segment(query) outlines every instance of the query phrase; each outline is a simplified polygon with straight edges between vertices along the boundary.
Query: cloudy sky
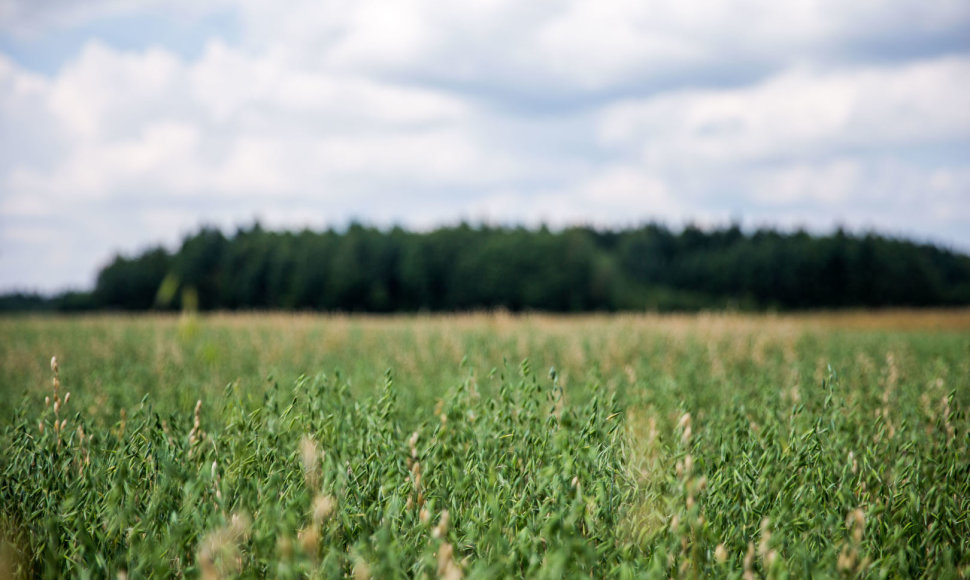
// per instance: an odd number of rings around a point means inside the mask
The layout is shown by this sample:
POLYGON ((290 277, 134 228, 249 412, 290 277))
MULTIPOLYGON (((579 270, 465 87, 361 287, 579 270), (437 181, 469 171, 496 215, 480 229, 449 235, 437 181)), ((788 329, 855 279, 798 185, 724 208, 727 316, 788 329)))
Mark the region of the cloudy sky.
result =
POLYGON ((342 226, 353 218, 372 224, 427 228, 464 219, 474 222, 624 226, 654 220, 668 223, 770 225, 824 232, 841 225, 855 231, 873 229, 970 252, 970 3, 965 0, 571 0, 557 1, 305 0, 285 4, 258 1, 0 0, 0 291, 90 288, 98 269, 117 252, 132 254, 159 242, 171 247, 202 223, 231 229, 258 219, 269 228, 342 226))

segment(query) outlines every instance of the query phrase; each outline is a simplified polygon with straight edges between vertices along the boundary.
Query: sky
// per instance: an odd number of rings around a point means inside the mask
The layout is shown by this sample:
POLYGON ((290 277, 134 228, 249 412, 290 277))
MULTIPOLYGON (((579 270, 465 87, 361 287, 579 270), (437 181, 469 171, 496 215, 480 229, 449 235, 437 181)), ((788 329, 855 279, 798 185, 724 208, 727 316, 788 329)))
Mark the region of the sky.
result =
POLYGON ((0 289, 48 292, 92 288, 98 271, 118 253, 131 256, 159 243, 172 249, 203 224, 231 231, 257 221, 271 229, 343 227, 350 221, 423 230, 459 222, 564 226, 630 227, 654 220, 668 225, 771 227, 827 233, 840 226, 854 232, 874 231, 970 252, 970 3, 965 0, 535 0, 297 0, 283 4, 251 0, 44 0, 0 0, 0 289))

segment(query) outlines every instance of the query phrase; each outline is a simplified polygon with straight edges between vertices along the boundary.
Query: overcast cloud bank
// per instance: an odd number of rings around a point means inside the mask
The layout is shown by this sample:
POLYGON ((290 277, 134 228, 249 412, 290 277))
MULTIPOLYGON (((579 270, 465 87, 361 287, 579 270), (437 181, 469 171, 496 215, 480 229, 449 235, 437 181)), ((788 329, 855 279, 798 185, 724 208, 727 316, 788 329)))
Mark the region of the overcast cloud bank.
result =
POLYGON ((0 55, 0 289, 90 286, 97 268, 118 251, 133 252, 151 243, 173 244, 201 222, 229 227, 259 218, 268 227, 336 226, 353 219, 423 228, 460 219, 523 223, 629 225, 645 221, 764 224, 825 230, 840 225, 926 239, 970 251, 970 50, 970 4, 960 1, 796 2, 604 2, 518 3, 490 0, 445 4, 411 0, 396 2, 297 2, 283 10, 267 2, 210 3, 204 11, 192 3, 0 2, 0 46, 17 47, 0 55), (94 26, 102 33, 81 38, 54 70, 32 69, 23 51, 40 51, 65 34, 94 26), (223 15, 206 33, 197 55, 155 30, 199 27, 216 13, 223 15), (164 20, 166 27, 146 27, 144 43, 117 42, 111 28, 164 20))

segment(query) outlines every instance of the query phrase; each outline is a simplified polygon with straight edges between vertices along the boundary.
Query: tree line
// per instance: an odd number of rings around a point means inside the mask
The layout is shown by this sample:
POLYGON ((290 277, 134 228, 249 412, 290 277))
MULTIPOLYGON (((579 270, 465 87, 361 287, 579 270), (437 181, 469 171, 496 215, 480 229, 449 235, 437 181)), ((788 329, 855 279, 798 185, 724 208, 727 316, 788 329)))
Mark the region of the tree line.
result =
POLYGON ((256 223, 228 235, 207 226, 186 237, 175 253, 159 247, 131 256, 117 256, 99 272, 94 290, 68 293, 50 298, 23 293, 0 296, 1 310, 57 309, 62 310, 237 309, 293 309, 348 312, 453 311, 496 308, 566 312, 632 310, 692 310, 706 308, 773 309, 970 305, 970 257, 944 248, 875 234, 851 235, 841 230, 822 236, 762 229, 748 234, 735 225, 712 230, 689 226, 679 231, 655 223, 618 231, 575 226, 561 231, 463 224, 418 234, 398 227, 384 230, 355 223, 343 230, 283 232, 265 230, 256 223))

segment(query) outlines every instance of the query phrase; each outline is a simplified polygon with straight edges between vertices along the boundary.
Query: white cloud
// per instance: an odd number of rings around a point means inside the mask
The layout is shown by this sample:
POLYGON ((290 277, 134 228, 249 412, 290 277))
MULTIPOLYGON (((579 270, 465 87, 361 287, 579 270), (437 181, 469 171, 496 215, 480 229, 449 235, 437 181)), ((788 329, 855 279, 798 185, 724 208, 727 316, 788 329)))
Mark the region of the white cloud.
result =
POLYGON ((60 118, 76 139, 88 141, 100 138, 128 134, 133 126, 137 132, 140 122, 146 118, 161 116, 178 107, 180 91, 184 78, 179 61, 163 49, 155 48, 142 53, 131 54, 117 51, 98 41, 92 41, 86 44, 76 60, 69 64, 55 79, 47 97, 52 112, 60 118))
POLYGON ((970 4, 963 1, 871 0, 849 3, 832 0, 634 1, 531 3, 483 0, 444 4, 427 0, 299 0, 284 7, 256 0, 212 4, 144 2, 41 3, 0 0, 0 35, 40 37, 117 17, 160 14, 191 22, 219 10, 238 10, 241 37, 231 42, 214 35, 191 59, 169 45, 147 42, 144 50, 123 50, 97 38, 88 41, 54 73, 41 76, 0 53, 0 289, 24 284, 50 288, 87 282, 112 251, 135 250, 157 240, 172 244, 201 221, 228 227, 259 217, 270 226, 336 225, 354 217, 387 225, 398 222, 425 228, 462 218, 505 222, 631 224, 646 219, 719 223, 734 217, 823 228, 837 222, 948 236, 969 249, 970 169, 965 158, 970 137, 970 58, 956 39, 970 24, 970 4))
POLYGON ((771 206, 789 206, 793 204, 809 202, 831 207, 858 193, 859 188, 865 184, 861 163, 851 158, 843 158, 819 164, 801 163, 786 164, 770 170, 756 171, 751 175, 749 187, 754 201, 771 206))
POLYGON ((553 91, 602 92, 674 82, 715 83, 747 74, 746 69, 760 69, 762 74, 799 62, 828 62, 842 58, 845 50, 878 50, 892 40, 897 49, 948 35, 958 39, 970 23, 970 4, 956 0, 928 3, 917 0, 878 0, 848 3, 837 0, 798 0, 779 2, 764 0, 686 0, 681 2, 618 0, 521 3, 504 0, 443 3, 426 0, 405 0, 388 4, 379 0, 306 0, 289 3, 286 10, 258 0, 242 0, 241 12, 247 46, 312 69, 349 71, 392 78, 474 87, 512 99, 526 95, 554 99, 553 91))
POLYGON ((0 0, 0 32, 19 38, 34 38, 68 29, 84 26, 97 21, 146 13, 190 21, 229 7, 234 0, 209 0, 205 2, 196 2, 192 0, 87 0, 80 2, 73 0, 0 0))
POLYGON ((598 134, 602 144, 624 150, 637 147, 645 163, 660 167, 706 164, 733 164, 788 157, 830 155, 849 149, 920 145, 970 137, 970 109, 961 105, 962 95, 970 94, 970 57, 924 61, 893 67, 864 67, 834 72, 795 69, 752 86, 735 89, 682 91, 665 96, 625 102, 608 107, 602 117, 598 134))

